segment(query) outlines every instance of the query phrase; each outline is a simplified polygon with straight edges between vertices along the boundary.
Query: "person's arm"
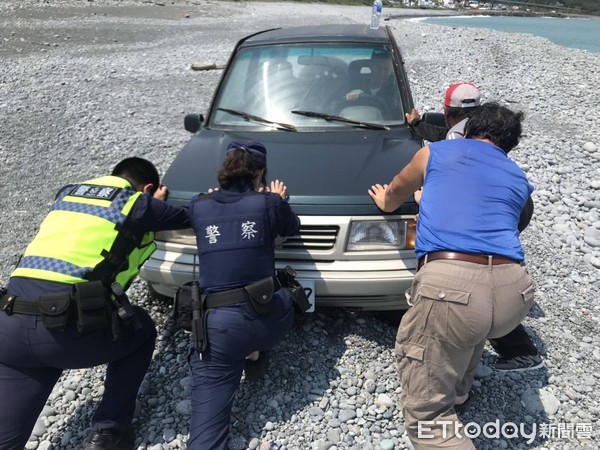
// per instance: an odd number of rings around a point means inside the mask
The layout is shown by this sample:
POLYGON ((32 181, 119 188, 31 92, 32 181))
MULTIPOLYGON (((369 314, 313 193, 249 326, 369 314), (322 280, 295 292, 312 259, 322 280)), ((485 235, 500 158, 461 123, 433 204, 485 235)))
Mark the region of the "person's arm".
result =
POLYGON ((144 194, 137 200, 132 212, 131 217, 144 232, 150 231, 154 232, 157 231, 181 229, 191 227, 188 208, 187 206, 174 206, 148 194, 144 194))
POLYGON ((417 135, 421 138, 431 142, 437 142, 445 139, 448 132, 448 127, 431 124, 423 120, 421 116, 414 107, 410 112, 405 114, 406 120, 408 124, 417 135))
POLYGON ((412 194, 423 185, 429 154, 429 147, 425 146, 418 151, 408 165, 403 168, 392 180, 389 184, 382 185, 378 184, 373 185, 368 192, 378 208, 385 212, 392 212, 399 208, 409 195, 412 194))
POLYGON ((421 138, 430 142, 435 142, 440 141, 445 139, 449 129, 447 127, 431 124, 423 120, 419 120, 410 124, 410 125, 414 132, 421 138))
POLYGON ((168 190, 167 186, 161 183, 153 195, 154 198, 159 200, 166 201, 168 194, 168 190))
POLYGON ((275 210, 277 225, 276 229, 279 236, 292 236, 298 234, 300 230, 300 219, 293 211, 287 201, 280 198, 277 198, 275 202, 275 210))
POLYGON ((266 188, 266 191, 276 195, 269 197, 273 205, 274 216, 271 217, 271 223, 272 229, 276 230, 276 234, 280 236, 291 236, 297 234, 300 229, 300 221, 297 215, 292 210, 287 201, 288 197, 287 192, 287 187, 283 181, 276 179, 278 180, 271 181, 270 186, 266 188))
POLYGON ((276 235, 283 236, 291 236, 297 234, 300 230, 300 219, 292 210, 287 200, 287 188, 283 182, 284 181, 277 180, 270 182, 270 187, 267 189, 268 193, 269 208, 268 208, 271 226, 276 235))
POLYGON ((519 218, 518 229, 521 233, 529 224, 531 220, 533 214, 534 208, 534 204, 531 196, 529 196, 521 212, 520 219, 519 218))

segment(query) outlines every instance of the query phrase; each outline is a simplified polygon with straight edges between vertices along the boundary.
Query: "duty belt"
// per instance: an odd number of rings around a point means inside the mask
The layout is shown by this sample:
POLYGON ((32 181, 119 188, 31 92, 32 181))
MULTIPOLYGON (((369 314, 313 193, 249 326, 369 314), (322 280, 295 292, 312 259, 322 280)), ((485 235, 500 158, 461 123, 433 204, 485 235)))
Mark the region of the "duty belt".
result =
MULTIPOLYGON (((249 301, 250 297, 246 288, 255 283, 252 283, 244 287, 236 288, 225 291, 211 293, 207 293, 205 307, 208 309, 244 303, 249 301)), ((274 289, 277 290, 281 288, 279 281, 274 276, 274 289)))
POLYGON ((205 306, 210 309, 211 308, 226 306, 243 303, 249 300, 249 296, 243 287, 220 292, 210 293, 207 294, 205 306))
MULTIPOLYGON (((0 310, 4 311, 8 315, 16 314, 31 315, 41 315, 40 304, 40 300, 11 295, 4 295, 0 300, 0 310)), ((68 297, 68 294, 64 295, 68 297)))

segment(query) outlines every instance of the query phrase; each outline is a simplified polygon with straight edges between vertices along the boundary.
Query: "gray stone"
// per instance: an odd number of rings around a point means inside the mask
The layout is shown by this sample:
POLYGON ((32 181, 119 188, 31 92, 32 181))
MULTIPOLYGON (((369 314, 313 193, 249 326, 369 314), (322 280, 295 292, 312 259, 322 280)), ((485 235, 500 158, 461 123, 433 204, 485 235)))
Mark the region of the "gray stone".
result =
POLYGON ((364 389, 369 393, 374 393, 377 387, 375 381, 371 379, 367 379, 363 385, 364 389))
POLYGON ((482 378, 486 378, 492 375, 493 373, 493 368, 492 370, 489 366, 483 365, 478 365, 475 370, 474 373, 475 378, 481 379, 482 378))
POLYGON ((394 446, 394 441, 390 439, 385 439, 380 442, 380 444, 381 450, 393 450, 395 445, 394 446))
POLYGON ((335 428, 328 431, 327 432, 327 439, 334 445, 340 442, 341 438, 339 429, 335 428))
POLYGON ((395 404, 391 397, 389 395, 385 394, 379 394, 376 400, 375 399, 375 404, 381 407, 393 407, 395 404))
POLYGON ((315 416, 319 417, 324 415, 324 411, 321 408, 315 407, 311 408, 310 408, 308 412, 311 416, 315 416))
POLYGON ((356 415, 355 411, 350 409, 344 409, 342 410, 341 410, 338 416, 339 421, 343 423, 347 422, 353 419, 357 416, 356 415))
POLYGON ((38 419, 36 422, 32 431, 32 435, 39 437, 43 436, 44 435, 46 431, 46 427, 43 421, 38 419))
POLYGON ((191 413, 191 401, 189 400, 182 400, 177 403, 176 408, 177 413, 183 415, 190 415, 191 413))
POLYGON ((165 429, 163 432, 163 438, 165 442, 169 443, 173 441, 177 436, 177 434, 175 430, 171 429, 165 429))

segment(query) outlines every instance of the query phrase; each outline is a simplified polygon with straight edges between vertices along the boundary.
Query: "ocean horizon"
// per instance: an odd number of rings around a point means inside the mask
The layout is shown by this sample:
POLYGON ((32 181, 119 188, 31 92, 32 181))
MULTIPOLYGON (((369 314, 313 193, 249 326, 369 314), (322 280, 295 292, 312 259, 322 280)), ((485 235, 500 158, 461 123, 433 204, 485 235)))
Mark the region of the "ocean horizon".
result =
POLYGON ((412 18, 407 20, 456 27, 485 28, 503 32, 516 33, 526 33, 546 38, 556 44, 564 47, 584 50, 594 53, 600 53, 600 19, 590 18, 565 18, 543 17, 498 16, 478 15, 476 16, 443 16, 412 18))

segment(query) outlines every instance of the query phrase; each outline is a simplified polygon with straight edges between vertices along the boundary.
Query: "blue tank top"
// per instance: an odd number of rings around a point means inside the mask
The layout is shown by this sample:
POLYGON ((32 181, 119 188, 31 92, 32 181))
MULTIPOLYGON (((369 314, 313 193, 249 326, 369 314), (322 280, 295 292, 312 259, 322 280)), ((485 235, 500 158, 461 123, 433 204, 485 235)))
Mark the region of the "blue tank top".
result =
POLYGON ((431 252, 445 250, 477 254, 495 254, 518 260, 524 260, 524 254, 519 238, 517 226, 522 209, 533 190, 524 173, 501 149, 487 142, 470 139, 440 141, 429 145, 430 153, 420 207, 415 248, 417 259, 431 252))

